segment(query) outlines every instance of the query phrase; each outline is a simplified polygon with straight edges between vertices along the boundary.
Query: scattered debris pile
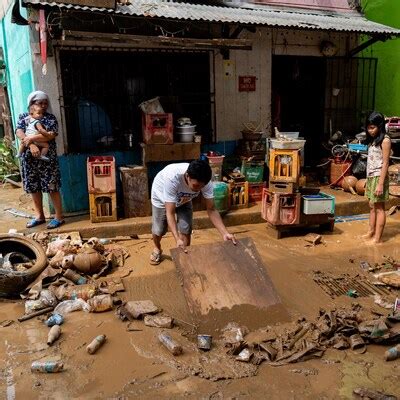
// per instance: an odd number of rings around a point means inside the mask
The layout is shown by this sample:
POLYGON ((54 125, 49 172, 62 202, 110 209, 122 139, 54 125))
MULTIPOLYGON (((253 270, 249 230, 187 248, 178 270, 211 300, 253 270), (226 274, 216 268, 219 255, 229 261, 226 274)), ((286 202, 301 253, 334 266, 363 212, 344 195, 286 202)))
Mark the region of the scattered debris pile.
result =
POLYGON ((400 342, 400 326, 396 326, 396 322, 400 322, 400 312, 394 313, 387 317, 374 317, 370 314, 363 312, 360 305, 354 304, 351 310, 341 308, 330 311, 320 310, 320 314, 314 322, 309 322, 304 319, 297 321, 297 323, 276 327, 263 328, 255 332, 248 333, 248 329, 231 323, 224 329, 222 339, 229 355, 235 356, 238 361, 248 362, 258 365, 264 361, 273 366, 278 366, 303 361, 312 358, 321 358, 327 348, 334 348, 339 350, 350 349, 355 352, 362 353, 366 351, 368 343, 390 344, 400 342))

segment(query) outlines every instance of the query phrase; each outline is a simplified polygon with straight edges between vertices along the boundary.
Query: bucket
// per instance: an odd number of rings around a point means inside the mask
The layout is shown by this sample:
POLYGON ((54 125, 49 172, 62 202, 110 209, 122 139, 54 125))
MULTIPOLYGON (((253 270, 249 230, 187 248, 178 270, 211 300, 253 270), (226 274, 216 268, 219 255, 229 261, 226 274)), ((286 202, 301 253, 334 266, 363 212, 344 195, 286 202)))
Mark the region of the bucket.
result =
POLYGON ((229 185, 223 182, 214 182, 213 185, 214 205, 216 210, 220 212, 227 212, 229 208, 229 185))

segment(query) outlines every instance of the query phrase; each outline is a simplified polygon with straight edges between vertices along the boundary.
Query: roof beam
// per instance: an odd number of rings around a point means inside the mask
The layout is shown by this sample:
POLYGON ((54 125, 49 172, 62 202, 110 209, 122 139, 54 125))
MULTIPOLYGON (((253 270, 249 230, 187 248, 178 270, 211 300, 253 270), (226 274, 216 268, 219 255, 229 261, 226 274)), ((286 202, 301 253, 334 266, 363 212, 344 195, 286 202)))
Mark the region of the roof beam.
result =
POLYGON ((252 50, 252 41, 247 39, 238 39, 216 38, 209 39, 195 38, 182 38, 162 36, 148 36, 134 35, 114 34, 93 32, 71 31, 63 31, 62 39, 66 41, 75 41, 78 45, 81 40, 86 42, 91 41, 98 45, 101 43, 112 43, 117 46, 120 44, 128 45, 130 44, 139 47, 159 46, 177 48, 183 48, 208 49, 219 48, 245 50, 252 50))
POLYGON ((352 57, 368 47, 379 41, 383 42, 389 39, 390 39, 390 37, 386 35, 376 35, 371 38, 365 42, 362 43, 347 53, 347 57, 351 58, 352 57))

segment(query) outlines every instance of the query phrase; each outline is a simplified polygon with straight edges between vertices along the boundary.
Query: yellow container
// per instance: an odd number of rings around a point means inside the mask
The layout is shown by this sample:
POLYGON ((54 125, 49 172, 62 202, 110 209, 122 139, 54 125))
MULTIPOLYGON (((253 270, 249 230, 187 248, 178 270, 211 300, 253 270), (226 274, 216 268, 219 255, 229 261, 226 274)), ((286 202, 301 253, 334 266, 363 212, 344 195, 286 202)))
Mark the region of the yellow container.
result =
POLYGON ((232 209, 247 208, 249 204, 248 189, 248 181, 241 183, 230 183, 229 192, 229 208, 232 209))
POLYGON ((91 222, 108 222, 117 221, 117 208, 116 193, 115 192, 111 193, 103 193, 95 194, 89 193, 90 215, 91 222))

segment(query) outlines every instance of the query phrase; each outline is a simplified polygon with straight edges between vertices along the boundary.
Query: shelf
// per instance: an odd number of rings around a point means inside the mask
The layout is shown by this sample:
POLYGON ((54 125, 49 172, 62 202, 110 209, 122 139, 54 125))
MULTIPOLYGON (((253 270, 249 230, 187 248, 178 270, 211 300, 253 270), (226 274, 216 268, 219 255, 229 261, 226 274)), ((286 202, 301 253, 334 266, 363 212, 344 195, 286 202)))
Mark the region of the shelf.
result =
POLYGON ((142 155, 143 165, 145 165, 149 162, 160 162, 169 161, 192 160, 200 158, 200 143, 175 143, 170 145, 166 145, 152 144, 152 145, 141 143, 142 151, 142 155))

